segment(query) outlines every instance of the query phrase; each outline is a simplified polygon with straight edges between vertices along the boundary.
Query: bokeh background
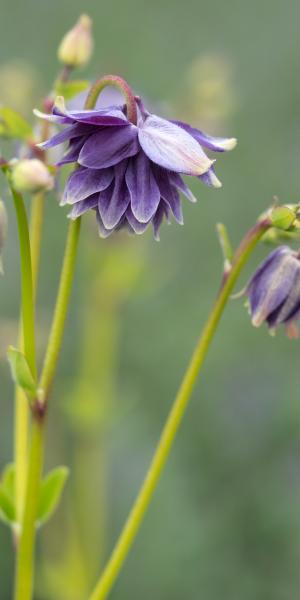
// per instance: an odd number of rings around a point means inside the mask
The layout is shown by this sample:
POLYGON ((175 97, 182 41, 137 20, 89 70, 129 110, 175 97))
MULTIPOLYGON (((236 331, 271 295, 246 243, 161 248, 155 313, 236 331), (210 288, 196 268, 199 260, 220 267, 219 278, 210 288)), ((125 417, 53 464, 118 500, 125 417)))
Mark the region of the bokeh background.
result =
MULTIPOLYGON (((99 240, 92 220, 85 219, 78 271, 59 369, 51 403, 47 444, 47 469, 61 463, 71 466, 71 474, 61 507, 39 536, 36 600, 84 600, 114 542, 136 494, 189 357, 218 287, 223 265, 215 233, 215 222, 225 221, 235 244, 276 194, 283 203, 299 201, 300 125, 299 31, 300 3, 296 0, 236 0, 201 2, 194 0, 113 0, 109 2, 53 0, 0 0, 0 102, 10 104, 28 116, 50 87, 57 72, 56 49, 62 36, 84 10, 93 18, 96 49, 87 74, 92 78, 109 71, 121 74, 163 114, 187 119, 212 133, 238 136, 238 149, 218 160, 217 171, 224 188, 213 191, 196 182, 192 187, 199 201, 196 206, 184 203, 185 226, 163 226, 160 244, 153 241, 151 233, 134 239, 120 236, 108 241, 99 240)), ((264 328, 253 330, 242 301, 231 301, 220 326, 160 485, 128 560, 111 595, 112 600, 135 598, 167 600, 197 599, 218 600, 295 600, 300 586, 300 452, 299 341, 288 341, 281 332, 272 339, 264 328)), ((13 390, 5 357, 6 346, 16 339, 19 299, 17 235, 10 200, 1 183, 2 194, 9 207, 9 235, 5 253, 5 276, 0 282, 1 417, 0 422, 0 467, 12 459, 13 390)), ((61 264, 67 221, 54 196, 48 196, 38 300, 39 344, 41 353, 45 345, 61 264)), ((13 552, 9 531, 0 523, 0 600, 11 599, 13 552)), ((268 248, 259 248, 240 283, 240 288, 268 248)))

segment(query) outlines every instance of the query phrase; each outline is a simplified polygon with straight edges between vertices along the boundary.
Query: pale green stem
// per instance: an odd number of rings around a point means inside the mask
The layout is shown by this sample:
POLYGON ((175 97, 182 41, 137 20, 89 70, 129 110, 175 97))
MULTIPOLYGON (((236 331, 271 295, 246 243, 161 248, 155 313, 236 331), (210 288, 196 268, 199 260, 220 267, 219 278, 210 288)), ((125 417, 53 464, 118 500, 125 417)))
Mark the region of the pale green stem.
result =
POLYGON ((79 236, 80 232, 81 218, 79 218, 74 221, 70 221, 69 229, 66 246, 58 294, 47 348, 44 363, 40 380, 40 387, 47 398, 55 372, 62 341, 66 316, 68 308, 71 290, 73 281, 79 236))
POLYGON ((258 223, 248 232, 234 256, 232 267, 229 273, 225 275, 217 298, 191 359, 168 417, 148 471, 123 529, 107 564, 89 600, 104 600, 109 593, 117 577, 128 554, 146 511, 149 505, 173 443, 178 429, 185 412, 201 367, 205 358, 210 344, 228 299, 240 273, 249 256, 263 234, 270 225, 268 219, 258 223))
MULTIPOLYGON (((21 522, 23 514, 28 458, 29 431, 30 413, 28 401, 24 392, 20 387, 16 387, 15 398, 15 425, 14 448, 16 471, 16 480, 15 485, 17 517, 18 522, 21 522)), ((33 197, 31 205, 30 230, 31 254, 33 297, 33 301, 35 304, 40 257, 41 235, 45 202, 44 193, 39 193, 33 197)), ((19 345, 20 349, 24 349, 22 330, 22 320, 20 326, 19 345)))
MULTIPOLYGON (((45 360, 40 381, 40 386, 44 391, 45 396, 44 403, 37 401, 33 409, 33 419, 29 457, 24 514, 18 552, 15 585, 15 600, 32 600, 34 574, 34 552, 35 542, 37 502, 42 472, 44 448, 44 436, 46 409, 46 399, 54 374, 61 345, 66 315, 73 281, 80 227, 80 218, 70 223, 55 311, 45 360)), ((24 343, 26 343, 26 337, 24 333, 24 343)))

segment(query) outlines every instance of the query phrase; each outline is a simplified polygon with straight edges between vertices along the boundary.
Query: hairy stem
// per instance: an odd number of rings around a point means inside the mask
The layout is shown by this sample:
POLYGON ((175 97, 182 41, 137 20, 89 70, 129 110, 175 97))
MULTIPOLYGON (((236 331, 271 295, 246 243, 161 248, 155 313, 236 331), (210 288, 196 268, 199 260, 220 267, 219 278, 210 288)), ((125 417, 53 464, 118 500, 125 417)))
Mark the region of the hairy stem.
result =
POLYGON ((225 275, 217 298, 197 344, 164 427, 150 466, 134 504, 110 558, 89 600, 104 600, 109 593, 118 575, 127 556, 158 483, 161 474, 166 462, 178 429, 181 423, 194 387, 195 383, 222 314, 234 286, 243 267, 252 251, 263 234, 270 226, 270 222, 266 219, 257 223, 245 236, 234 256, 231 270, 225 275))

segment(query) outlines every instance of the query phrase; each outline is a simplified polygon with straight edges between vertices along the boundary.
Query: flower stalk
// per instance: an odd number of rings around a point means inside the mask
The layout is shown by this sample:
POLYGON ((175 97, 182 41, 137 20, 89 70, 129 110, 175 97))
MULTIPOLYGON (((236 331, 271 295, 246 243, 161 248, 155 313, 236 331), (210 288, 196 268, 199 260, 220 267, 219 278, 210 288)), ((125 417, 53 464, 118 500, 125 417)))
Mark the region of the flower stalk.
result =
POLYGON ((233 257, 232 266, 223 280, 219 293, 191 359, 168 417, 148 471, 126 522, 109 560, 89 600, 105 600, 109 593, 117 577, 128 554, 157 486, 161 474, 165 465, 179 427, 181 423, 201 368, 223 312, 235 284, 244 266, 259 240, 267 229, 272 225, 269 217, 259 221, 245 236, 233 257))

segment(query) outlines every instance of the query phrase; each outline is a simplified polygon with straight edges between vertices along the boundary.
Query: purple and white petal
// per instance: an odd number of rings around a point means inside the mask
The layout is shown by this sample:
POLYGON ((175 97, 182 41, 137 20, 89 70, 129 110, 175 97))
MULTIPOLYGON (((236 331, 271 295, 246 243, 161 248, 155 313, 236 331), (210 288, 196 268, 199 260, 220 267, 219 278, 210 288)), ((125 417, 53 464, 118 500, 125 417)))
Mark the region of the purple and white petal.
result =
POLYGON ((137 128, 130 124, 128 127, 104 128, 90 136, 84 144, 81 150, 78 161, 81 165, 90 168, 106 168, 118 164, 124 159, 135 155, 139 149, 139 145, 137 135, 137 128))
POLYGON ((130 226, 134 233, 139 234, 140 234, 144 233, 148 226, 150 221, 146 222, 141 222, 135 218, 131 209, 130 205, 129 205, 126 211, 125 215, 128 222, 130 226))
POLYGON ((122 110, 114 108, 106 109, 83 110, 66 111, 66 115, 74 121, 78 122, 92 125, 97 126, 127 126, 131 124, 127 119, 122 110))
POLYGON ((209 136, 200 130, 189 125, 190 124, 175 120, 170 121, 183 129, 188 133, 202 146, 211 150, 215 152, 221 152, 228 151, 234 149, 237 143, 237 138, 225 138, 209 136))
POLYGON ((99 194, 99 198, 98 207, 101 218, 106 229, 112 229, 116 227, 123 216, 130 202, 130 195, 125 182, 125 173, 127 166, 127 162, 126 160, 115 167, 115 180, 109 187, 99 194))
POLYGON ((206 173, 198 177, 206 184, 206 185, 211 187, 220 188, 222 187, 222 183, 220 181, 217 177, 215 173, 214 167, 212 166, 206 173))
POLYGON ((180 190, 186 197, 190 202, 195 203, 197 202, 197 199, 179 174, 174 172, 169 172, 169 178, 172 184, 180 190))
POLYGON ((94 131, 94 127, 89 125, 81 124, 76 124, 71 124, 71 126, 66 128, 50 138, 49 140, 37 144, 37 148, 38 147, 42 149, 47 149, 61 144, 74 138, 74 139, 79 137, 88 135, 94 131))
POLYGON ((89 210, 94 209, 98 207, 99 193, 96 193, 89 197, 84 200, 82 200, 78 202, 72 206, 72 209, 68 215, 70 219, 74 220, 89 210))
POLYGON ((167 204, 163 201, 161 201, 159 205, 158 209, 152 221, 154 233, 154 237, 156 241, 160 241, 159 230, 160 227, 164 217, 166 217, 168 223, 170 222, 169 219, 169 208, 167 204))
POLYGON ((295 278, 299 269, 299 263, 297 259, 290 254, 277 254, 265 269, 259 277, 254 278, 254 282, 249 287, 249 297, 252 320, 252 324, 257 327, 261 325, 263 321, 284 302, 289 294, 291 289, 294 284, 295 278))
POLYGON ((101 170, 88 169, 83 167, 80 167, 71 174, 67 182, 62 200, 60 205, 69 204, 73 204, 85 199, 92 195, 105 189, 110 185, 114 177, 114 168, 109 168, 101 170))
POLYGON ((62 157, 56 165, 57 166, 62 166, 62 165, 71 163, 78 162, 79 156, 82 146, 82 145, 87 138, 74 138, 76 139, 70 141, 70 143, 69 147, 67 151, 62 157))
POLYGON ((143 151, 141 150, 136 156, 130 159, 128 165, 125 176, 127 187, 129 191, 131 200, 131 207, 133 215, 139 222, 146 223, 152 218, 156 211, 160 200, 160 191, 152 171, 150 161, 143 151))
POLYGON ((283 303, 279 307, 279 308, 270 315, 269 314, 268 322, 271 327, 275 327, 279 324, 295 319, 300 307, 300 263, 298 259, 294 259, 298 264, 298 268, 294 280, 293 284, 283 303))
POLYGON ((171 184, 169 172, 157 166, 155 170, 155 175, 159 188, 161 197, 164 199, 171 209, 176 220, 179 224, 183 225, 183 219, 181 203, 179 194, 176 188, 171 184))
POLYGON ((180 127, 164 119, 152 115, 147 118, 139 129, 138 135, 140 143, 146 155, 155 163, 169 170, 191 175, 200 175, 206 172, 213 163, 206 155, 195 139, 180 127))
POLYGON ((114 229, 106 229, 103 223, 102 219, 100 215, 99 210, 96 210, 96 220, 97 218, 98 229, 100 237, 104 238, 104 239, 108 237, 113 233, 114 229))

